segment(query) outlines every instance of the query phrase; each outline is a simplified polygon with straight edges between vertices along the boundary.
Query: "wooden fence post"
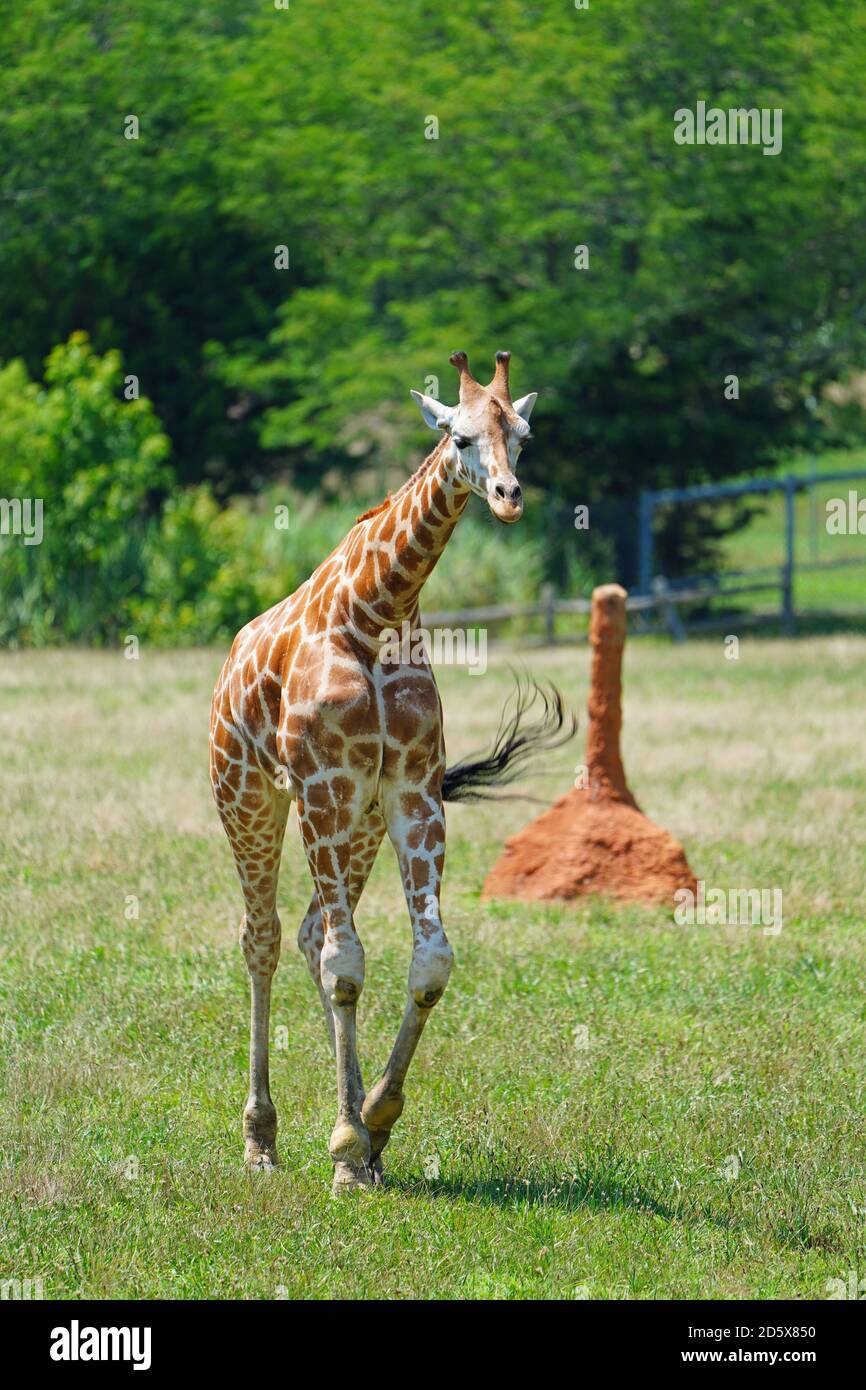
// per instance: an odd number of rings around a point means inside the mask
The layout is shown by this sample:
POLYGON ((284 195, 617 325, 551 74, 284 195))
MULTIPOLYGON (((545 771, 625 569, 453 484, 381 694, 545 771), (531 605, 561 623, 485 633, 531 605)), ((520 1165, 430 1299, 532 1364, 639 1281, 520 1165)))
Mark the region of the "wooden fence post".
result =
POLYGON ((547 583, 542 586, 541 595, 541 600, 544 611, 545 639, 549 645, 555 644, 554 585, 547 583))
POLYGON ((657 600, 657 607, 662 614, 670 635, 678 643, 685 641, 686 631, 680 615, 675 604, 671 600, 669 594, 669 586, 664 576, 655 576, 652 582, 652 588, 657 600))

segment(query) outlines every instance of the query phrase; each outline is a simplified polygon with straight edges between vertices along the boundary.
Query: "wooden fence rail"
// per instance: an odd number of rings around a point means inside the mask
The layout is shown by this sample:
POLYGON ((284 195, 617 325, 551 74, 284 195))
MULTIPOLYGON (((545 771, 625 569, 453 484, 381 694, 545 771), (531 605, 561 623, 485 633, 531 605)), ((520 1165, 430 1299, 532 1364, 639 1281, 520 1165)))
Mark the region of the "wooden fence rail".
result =
MULTIPOLYGON (((726 626, 732 622, 749 623, 776 618, 789 632, 792 627, 793 612, 790 599, 790 575, 786 565, 776 571, 767 568, 760 573, 769 577, 750 580, 735 574, 732 579, 743 582, 704 584, 683 588, 671 588, 661 576, 653 580, 653 593, 630 595, 626 602, 627 612, 657 619, 657 625, 678 641, 684 640, 688 629, 679 610, 685 605, 765 591, 781 592, 782 600, 778 613, 744 614, 714 617, 687 624, 694 631, 726 626)), ((526 604, 492 605, 449 610, 422 611, 421 622, 425 628, 461 628, 522 619, 542 618, 543 633, 523 638, 531 645, 587 641, 587 633, 556 634, 556 618, 561 615, 590 615, 592 601, 587 598, 560 599, 555 597, 551 586, 544 586, 538 602, 526 604)))

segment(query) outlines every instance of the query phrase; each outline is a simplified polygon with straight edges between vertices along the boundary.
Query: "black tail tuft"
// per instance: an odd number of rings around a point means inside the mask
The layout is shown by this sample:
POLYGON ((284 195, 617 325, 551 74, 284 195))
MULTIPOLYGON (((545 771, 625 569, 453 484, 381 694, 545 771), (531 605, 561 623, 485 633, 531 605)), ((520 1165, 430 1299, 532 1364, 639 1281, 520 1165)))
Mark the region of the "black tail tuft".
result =
POLYGON ((515 674, 515 687, 504 707, 492 748, 488 756, 466 758, 445 770, 442 793, 445 801, 502 800, 508 797, 498 796, 491 789, 512 783, 527 772, 537 753, 556 749, 573 738, 577 730, 577 720, 573 713, 566 714, 561 694, 553 685, 542 687, 530 678, 515 674), (539 700, 542 710, 536 719, 526 722, 525 717, 539 700))

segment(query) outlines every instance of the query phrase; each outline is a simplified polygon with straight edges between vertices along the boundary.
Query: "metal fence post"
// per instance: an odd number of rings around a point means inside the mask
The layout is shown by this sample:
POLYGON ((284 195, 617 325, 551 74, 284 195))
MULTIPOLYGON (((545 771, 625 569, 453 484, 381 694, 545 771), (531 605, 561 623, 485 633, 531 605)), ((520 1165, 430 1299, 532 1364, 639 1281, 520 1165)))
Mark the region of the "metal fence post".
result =
POLYGON ((647 490, 642 490, 640 494, 639 507, 639 537, 638 566, 639 593, 649 596, 651 591, 653 560, 653 537, 652 533, 653 513, 653 494, 647 490))
POLYGON ((795 555, 795 500, 796 496, 795 479, 791 474, 785 477, 785 565, 783 571, 782 600, 782 622, 785 633, 790 636, 795 635, 796 625, 793 590, 795 555))

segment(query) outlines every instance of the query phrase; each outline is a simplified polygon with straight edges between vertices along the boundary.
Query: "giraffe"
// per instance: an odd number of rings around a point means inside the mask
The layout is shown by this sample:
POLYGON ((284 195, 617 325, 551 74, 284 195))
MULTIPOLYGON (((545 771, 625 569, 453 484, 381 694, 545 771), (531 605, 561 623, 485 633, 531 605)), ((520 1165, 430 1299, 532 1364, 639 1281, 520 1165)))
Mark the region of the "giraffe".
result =
POLYGON ((423 419, 443 437, 410 479, 381 505, 362 515, 338 546, 295 593, 249 623, 237 635, 215 687, 210 724, 211 780, 217 807, 234 855, 244 902, 239 938, 251 982, 249 1092, 243 1115, 246 1165, 269 1170, 276 1162, 276 1111, 270 1094, 268 1044, 271 983, 280 953, 281 930, 275 898, 288 808, 295 803, 302 842, 313 881, 313 893, 297 941, 318 990, 336 1061, 338 1113, 329 1144, 335 1193, 376 1184, 382 1177, 381 1155, 404 1105, 403 1083, 422 1032, 449 979, 454 955, 441 920, 440 890, 445 848, 444 800, 475 796, 481 786, 509 780, 531 744, 550 743, 564 723, 558 692, 530 733, 518 733, 523 707, 501 734, 491 758, 446 769, 440 698, 427 658, 383 660, 383 633, 417 628, 419 595, 473 492, 484 499, 495 517, 508 525, 520 520, 524 503, 514 467, 528 436, 535 393, 511 402, 508 352, 498 352, 493 379, 484 387, 473 378, 465 352, 450 357, 459 374, 459 402, 452 407, 412 390, 423 419), (364 982, 364 950, 354 925, 355 910, 385 833, 396 851, 413 937, 406 1009, 382 1078, 365 1094, 357 1052, 356 1013, 364 982))

